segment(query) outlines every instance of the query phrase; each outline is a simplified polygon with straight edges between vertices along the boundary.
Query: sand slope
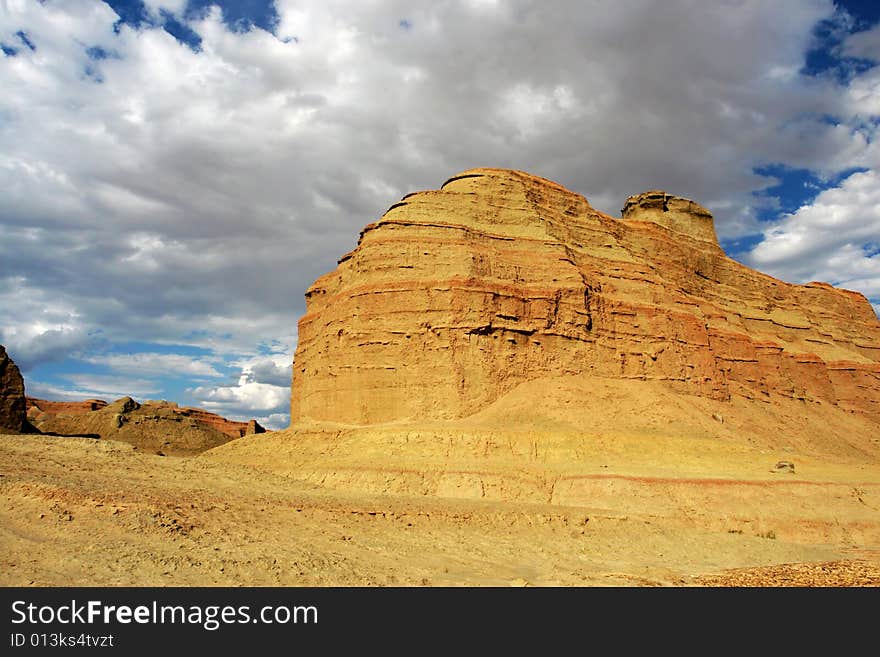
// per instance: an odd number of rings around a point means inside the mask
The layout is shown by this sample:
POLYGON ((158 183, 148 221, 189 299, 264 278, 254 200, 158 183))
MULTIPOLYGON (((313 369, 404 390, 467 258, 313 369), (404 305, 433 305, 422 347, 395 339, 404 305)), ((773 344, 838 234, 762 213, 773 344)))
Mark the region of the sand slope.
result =
POLYGON ((467 420, 418 426, 318 426, 235 440, 196 457, 177 458, 148 455, 118 442, 29 436, 0 436, 0 549, 0 583, 10 585, 594 585, 845 584, 880 585, 880 479, 875 432, 853 414, 841 414, 838 425, 823 427, 804 407, 765 405, 724 411, 711 401, 649 387, 590 392, 563 378, 541 384, 546 396, 526 386, 467 420), (780 459, 794 463, 795 473, 775 471, 780 459))

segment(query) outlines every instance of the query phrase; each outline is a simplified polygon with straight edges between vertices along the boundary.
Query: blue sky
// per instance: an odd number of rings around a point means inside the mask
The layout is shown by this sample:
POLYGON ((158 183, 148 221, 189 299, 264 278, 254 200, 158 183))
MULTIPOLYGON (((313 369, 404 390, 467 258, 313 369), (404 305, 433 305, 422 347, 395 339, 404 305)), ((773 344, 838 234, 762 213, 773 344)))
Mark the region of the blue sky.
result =
POLYGON ((290 367, 305 288, 353 247, 360 229, 407 192, 435 187, 460 170, 482 165, 518 168, 558 181, 615 216, 628 195, 658 187, 710 207, 726 252, 746 264, 791 282, 822 280, 864 293, 880 309, 880 12, 876 3, 815 0, 756 2, 453 0, 432 3, 265 0, 214 2, 207 0, 3 0, 0 4, 0 244, 0 340, 23 369, 29 394, 52 398, 165 398, 276 427, 287 425, 290 367))

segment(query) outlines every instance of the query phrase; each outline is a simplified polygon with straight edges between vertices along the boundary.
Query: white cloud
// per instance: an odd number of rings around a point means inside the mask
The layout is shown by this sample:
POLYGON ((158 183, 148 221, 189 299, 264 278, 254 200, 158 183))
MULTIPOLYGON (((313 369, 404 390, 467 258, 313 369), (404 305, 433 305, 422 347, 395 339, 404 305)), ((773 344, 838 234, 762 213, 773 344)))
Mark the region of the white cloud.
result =
POLYGON ((875 25, 873 28, 855 33, 846 38, 842 48, 842 52, 845 56, 866 59, 876 62, 880 62, 880 25, 875 25))
POLYGON ((880 175, 874 170, 852 174, 837 187, 821 192, 812 203, 801 208, 766 230, 762 241, 750 253, 748 261, 760 269, 783 279, 796 282, 822 281, 861 291, 870 297, 880 297, 880 214, 880 175))
POLYGON ((187 4, 187 0, 144 0, 144 5, 153 18, 160 18, 162 11, 182 16, 187 4))
POLYGON ((101 397, 101 393, 89 390, 75 390, 63 386, 48 384, 38 381, 26 381, 26 394, 31 397, 42 399, 46 399, 64 401, 80 401, 90 399, 96 399, 101 397))
POLYGON ((242 369, 236 385, 216 386, 200 386, 188 391, 198 404, 232 419, 245 420, 256 418, 264 427, 276 429, 286 427, 289 422, 289 402, 292 371, 292 358, 289 352, 279 352, 266 355, 256 356, 229 363, 242 369))
POLYGON ((26 389, 29 396, 41 397, 45 396, 51 399, 70 400, 77 400, 95 398, 100 398, 110 401, 127 396, 131 396, 142 400, 160 391, 155 381, 117 376, 85 374, 70 374, 63 377, 71 382, 76 388, 71 388, 54 384, 49 384, 39 381, 26 381, 26 389))
POLYGON ((276 411, 284 408, 289 401, 290 388, 263 383, 251 382, 240 382, 237 386, 197 387, 191 391, 192 396, 199 401, 205 408, 220 413, 245 414, 256 411, 276 411))
POLYGON ((118 354, 106 354, 98 356, 87 356, 80 359, 89 363, 103 365, 120 372, 131 373, 136 373, 142 376, 190 376, 196 378, 210 378, 224 376, 211 363, 204 359, 180 354, 154 353, 146 352, 142 353, 118 354))
POLYGON ((283 413, 274 413, 267 416, 261 416, 257 418, 261 425, 269 429, 277 430, 287 428, 290 423, 290 418, 289 414, 283 413))
MULTIPOLYGON (((880 115, 880 69, 873 68, 852 81, 847 90, 846 96, 850 103, 849 111, 858 118, 867 118, 880 115)), ((874 164, 877 165, 876 150, 875 145, 874 150, 875 155, 874 164)))
POLYGON ((242 368, 240 382, 248 382, 265 383, 290 388, 292 373, 292 353, 288 351, 261 356, 252 357, 247 359, 232 362, 231 365, 242 368))

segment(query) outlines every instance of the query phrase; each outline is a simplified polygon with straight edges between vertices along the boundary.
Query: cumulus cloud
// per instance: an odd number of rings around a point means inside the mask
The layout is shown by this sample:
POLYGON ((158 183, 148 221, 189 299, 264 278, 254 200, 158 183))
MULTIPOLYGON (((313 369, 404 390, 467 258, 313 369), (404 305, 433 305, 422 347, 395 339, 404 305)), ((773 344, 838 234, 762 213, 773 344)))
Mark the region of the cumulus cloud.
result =
POLYGON ((281 428, 289 423, 289 416, 286 412, 289 406, 290 389, 292 372, 291 362, 287 354, 277 353, 240 360, 232 364, 242 369, 236 385, 200 386, 190 390, 190 395, 206 408, 240 419, 255 417, 266 426, 272 428, 281 428))
POLYGON ((290 422, 290 416, 286 413, 275 413, 268 415, 256 418, 264 427, 274 429, 276 430, 286 428, 290 422))
POLYGON ((289 388, 270 384, 244 381, 234 386, 204 387, 198 387, 192 390, 192 396, 201 402, 204 407, 217 412, 235 415, 246 415, 254 411, 274 411, 284 408, 288 401, 290 393, 289 388))
MULTIPOLYGON (((880 132, 880 69, 872 68, 853 78, 841 96, 845 120, 835 127, 851 134, 851 151, 845 159, 852 165, 864 169, 847 177, 835 186, 820 192, 815 199, 764 228, 761 241, 743 258, 747 263, 783 279, 794 282, 823 281, 861 292, 874 300, 873 307, 877 311, 880 294, 880 149, 877 144, 880 132)), ((855 33, 843 39, 840 49, 845 56, 877 60, 877 36, 880 32, 876 28, 855 33)))
POLYGON ((182 16, 187 4, 187 0, 144 0, 145 7, 150 14, 155 19, 160 19, 163 12, 182 16))
POLYGON ((273 385, 290 387, 292 375, 292 362, 286 353, 277 353, 268 355, 255 357, 236 362, 231 364, 242 368, 240 381, 272 384, 273 385))
MULTIPOLYGON (((524 169, 557 181, 587 196, 594 205, 615 215, 628 195, 656 187, 697 200, 715 212, 719 235, 729 239, 762 232, 755 193, 775 182, 754 169, 769 163, 805 168, 829 179, 854 166, 870 170, 864 185, 876 184, 878 71, 862 71, 844 86, 832 76, 800 74, 817 22, 836 15, 832 0, 763 3, 460 1, 429 3, 277 0, 276 31, 229 28, 218 8, 186 16, 183 0, 152 0, 146 4, 154 22, 127 26, 106 3, 55 0, 43 3, 19 1, 0 4, 0 43, 19 43, 16 55, 0 58, 0 295, 17 309, 0 317, 0 333, 7 347, 38 364, 77 349, 88 352, 94 339, 196 345, 232 359, 242 368, 267 345, 283 345, 289 363, 306 287, 354 246, 359 230, 406 192, 435 187, 458 170, 485 165, 524 169), (195 49, 163 30, 161 16, 172 14, 202 39, 195 49), (24 32, 34 48, 23 46, 17 32, 24 32)), ((856 268, 807 248, 788 258, 802 214, 778 223, 752 261, 795 278, 812 269, 876 294, 872 255, 856 268)), ((285 365, 252 363, 244 385, 200 389, 206 400, 230 408, 280 410, 286 402, 274 390, 290 384, 285 365)), ((844 40, 846 56, 874 58, 874 30, 844 40)), ((857 216, 849 212, 843 232, 858 240, 857 216)))
POLYGON ((764 234, 764 239, 750 252, 749 261, 760 269, 783 279, 798 282, 818 280, 861 291, 871 297, 880 297, 880 175, 875 171, 854 173, 837 187, 823 191, 813 202, 802 207, 773 225, 764 234))
POLYGON ((870 60, 876 62, 880 62, 880 24, 870 29, 857 32, 847 38, 841 50, 845 56, 870 60))

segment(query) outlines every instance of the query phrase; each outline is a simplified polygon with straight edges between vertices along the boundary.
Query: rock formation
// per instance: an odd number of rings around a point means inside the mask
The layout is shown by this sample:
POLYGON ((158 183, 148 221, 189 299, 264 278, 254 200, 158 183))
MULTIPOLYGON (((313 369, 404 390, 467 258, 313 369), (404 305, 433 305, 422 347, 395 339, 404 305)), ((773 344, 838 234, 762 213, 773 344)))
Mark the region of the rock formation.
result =
POLYGON ((364 425, 398 421, 447 420, 471 416, 526 382, 551 377, 596 377, 660 383, 680 393, 717 401, 787 399, 824 404, 880 423, 880 323, 864 295, 823 284, 790 285, 727 258, 717 242, 710 212, 696 203, 656 190, 628 198, 619 219, 593 209, 586 199, 553 182, 518 171, 476 168, 451 178, 437 190, 409 194, 362 231, 357 248, 340 260, 336 270, 318 279, 306 292, 307 312, 300 320, 291 399, 291 423, 330 422, 364 425))
POLYGON ((190 417, 211 427, 233 438, 241 437, 248 434, 250 423, 256 421, 242 422, 229 420, 216 414, 199 408, 191 407, 178 407, 176 412, 186 417, 190 417))
POLYGON ((180 407, 174 402, 150 400, 140 404, 130 397, 123 397, 109 404, 102 400, 88 400, 84 402, 60 402, 29 398, 28 418, 41 431, 48 434, 85 436, 127 442, 142 449, 169 454, 186 454, 197 453, 251 433, 261 433, 267 431, 254 420, 247 422, 235 422, 199 408, 180 407))
POLYGON ((0 433, 19 433, 26 430, 27 426, 26 415, 26 407, 24 381, 19 369, 7 354, 5 348, 0 344, 0 433))
MULTIPOLYGON (((196 407, 180 407, 177 403, 164 400, 148 400, 141 405, 127 397, 113 403, 118 405, 123 400, 129 400, 128 405, 135 404, 137 409, 142 406, 165 416, 170 412, 192 420, 227 435, 232 439, 255 433, 262 433, 266 431, 255 419, 248 422, 234 421, 196 407)), ((106 401, 97 399, 81 401, 51 401, 27 397, 28 419, 50 431, 56 431, 57 427, 53 421, 56 415, 80 415, 103 409, 109 405, 106 401)), ((122 409, 123 414, 133 409, 122 409)))
POLYGON ((181 407, 176 403, 163 400, 151 400, 144 403, 150 406, 161 407, 210 427, 233 438, 241 437, 247 435, 249 423, 245 422, 229 420, 217 414, 195 407, 181 407))

